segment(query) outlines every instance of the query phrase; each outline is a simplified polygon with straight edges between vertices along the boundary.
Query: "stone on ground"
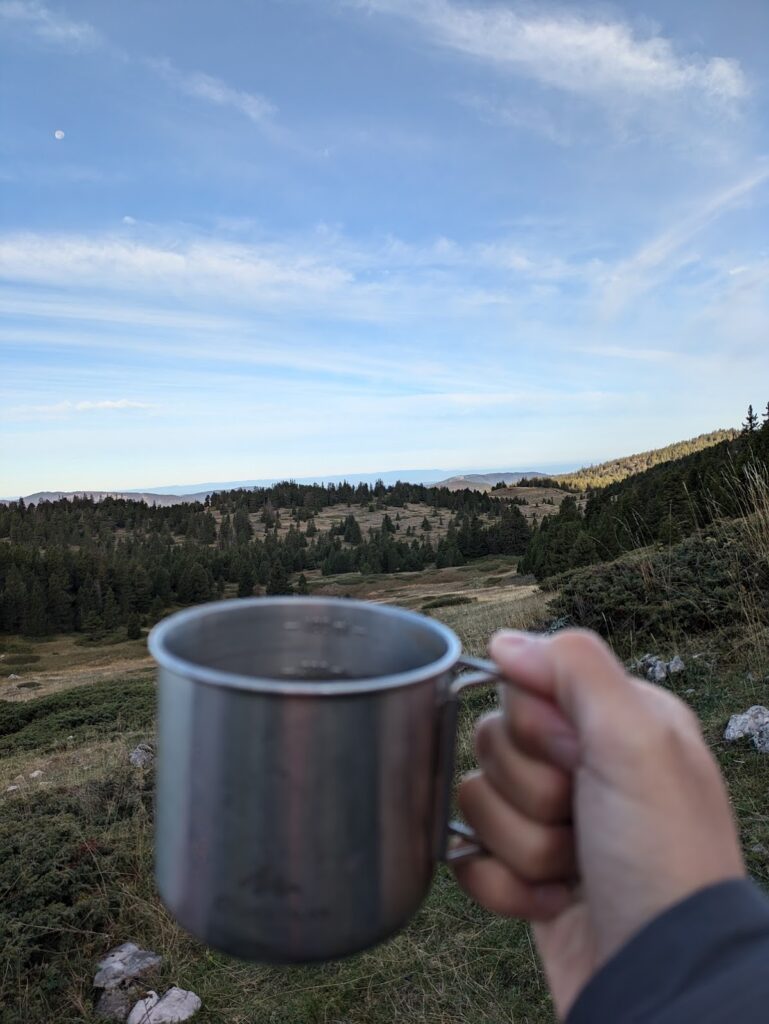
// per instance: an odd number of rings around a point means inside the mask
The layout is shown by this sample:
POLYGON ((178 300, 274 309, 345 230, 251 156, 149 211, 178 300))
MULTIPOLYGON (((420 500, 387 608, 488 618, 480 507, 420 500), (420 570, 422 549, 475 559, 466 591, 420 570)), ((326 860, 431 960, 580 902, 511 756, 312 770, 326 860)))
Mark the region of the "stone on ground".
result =
POLYGON ((147 767, 152 764, 154 757, 154 748, 148 743, 140 743, 135 749, 130 752, 129 757, 130 764, 136 767, 147 767))
POLYGON ((202 1005, 200 998, 193 992, 184 990, 177 987, 171 987, 160 999, 156 992, 150 992, 145 999, 140 1000, 133 1008, 128 1018, 127 1024, 179 1024, 192 1018, 202 1005))
POLYGON ((131 942, 125 943, 111 951, 97 966, 97 971, 93 981, 93 987, 110 990, 129 983, 150 973, 159 967, 162 957, 153 952, 141 949, 131 942))
MULTIPOLYGON (((755 742, 759 733, 769 726, 769 709, 760 705, 754 705, 743 713, 731 715, 723 737, 728 743, 744 738, 752 738, 755 742)), ((757 749, 761 749, 756 742, 757 749)))

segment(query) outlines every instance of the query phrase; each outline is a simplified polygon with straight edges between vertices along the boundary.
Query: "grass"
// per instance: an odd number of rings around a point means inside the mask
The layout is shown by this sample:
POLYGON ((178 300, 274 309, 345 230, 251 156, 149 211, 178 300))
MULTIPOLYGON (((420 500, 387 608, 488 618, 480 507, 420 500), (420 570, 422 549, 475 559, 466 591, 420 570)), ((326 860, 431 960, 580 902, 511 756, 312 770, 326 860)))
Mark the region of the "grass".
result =
POLYGON ((524 629, 539 626, 549 617, 549 596, 541 592, 534 586, 477 604, 441 608, 436 615, 460 636, 468 653, 477 656, 485 656, 488 640, 492 633, 499 629, 524 629))
POLYGON ((422 604, 422 609, 426 611, 428 610, 442 607, 471 604, 476 602, 477 598, 459 594, 449 594, 442 597, 434 597, 427 600, 422 604))
MULTIPOLYGON (((153 735, 154 691, 152 679, 138 673, 122 676, 109 650, 94 649, 92 669, 75 656, 59 685, 81 683, 87 672, 110 671, 111 677, 23 700, 0 702, 0 1024, 94 1024, 91 983, 97 961, 114 945, 129 940, 161 953, 165 961, 156 988, 176 984, 196 991, 203 1001, 199 1024, 479 1024, 552 1024, 554 1016, 526 925, 495 918, 469 902, 444 868, 439 868, 429 897, 410 925, 390 942, 351 959, 319 967, 282 969, 246 964, 205 948, 180 930, 157 901, 152 878, 152 769, 134 769, 127 763, 130 748, 153 735)), ((721 632, 675 640, 688 669, 670 684, 699 714, 705 735, 726 773, 750 870, 757 880, 769 887, 769 817, 767 813, 765 759, 747 743, 727 746, 720 738, 729 715, 754 703, 769 703, 769 656, 758 662, 754 648, 724 652, 721 632)), ((510 567, 488 564, 379 581, 378 600, 441 601, 431 612, 457 632, 469 654, 484 656, 489 635, 499 627, 529 628, 552 618, 549 596, 523 580, 490 583, 487 575, 510 567), (471 603, 444 603, 450 596, 462 596, 471 603)), ((457 761, 459 772, 471 768, 473 720, 495 702, 492 688, 468 693, 460 722, 457 761)), ((3 653, 46 655, 42 645, 4 643, 3 653)))
MULTIPOLYGON (((546 1024, 553 1019, 546 990, 525 925, 494 918, 467 900, 446 870, 440 867, 428 899, 409 927, 385 945, 345 961, 309 969, 281 969, 245 964, 207 949, 180 931, 158 902, 152 880, 152 771, 130 768, 126 754, 139 739, 151 738, 154 699, 152 681, 129 678, 113 679, 20 702, 0 702, 0 930, 4 968, 0 975, 0 1024, 93 1023, 91 983, 97 960, 111 947, 128 939, 163 954, 164 966, 158 985, 178 984, 195 990, 203 999, 200 1024, 383 1024, 392 1022, 546 1024), (3 793, 8 782, 19 787, 14 793, 3 793), (43 777, 31 781, 31 771, 43 770, 43 777)), ((458 760, 460 771, 471 767, 471 717, 494 702, 492 692, 472 692, 461 727, 458 760)), ((440 615, 464 611, 468 625, 483 605, 440 609, 440 615)))

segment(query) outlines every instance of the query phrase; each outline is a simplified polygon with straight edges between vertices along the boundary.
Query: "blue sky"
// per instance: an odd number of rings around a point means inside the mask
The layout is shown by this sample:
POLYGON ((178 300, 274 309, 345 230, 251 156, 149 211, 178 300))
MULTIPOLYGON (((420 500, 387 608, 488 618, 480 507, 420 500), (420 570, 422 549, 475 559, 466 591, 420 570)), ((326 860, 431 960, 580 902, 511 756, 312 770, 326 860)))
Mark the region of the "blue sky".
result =
POLYGON ((426 467, 510 469, 584 464, 741 422, 746 405, 769 400, 769 10, 766 0, 567 4, 436 0, 138 0, 125 3, 0 1, 0 494, 426 467))

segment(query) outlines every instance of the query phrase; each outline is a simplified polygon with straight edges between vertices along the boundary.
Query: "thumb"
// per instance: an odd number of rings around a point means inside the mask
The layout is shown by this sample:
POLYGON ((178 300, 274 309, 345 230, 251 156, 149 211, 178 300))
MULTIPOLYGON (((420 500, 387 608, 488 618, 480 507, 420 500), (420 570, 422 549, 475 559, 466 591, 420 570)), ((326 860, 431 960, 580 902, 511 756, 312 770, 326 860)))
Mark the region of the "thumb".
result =
POLYGON ((638 687, 610 649, 596 634, 581 630, 567 630, 548 638, 514 631, 499 632, 492 638, 489 649, 491 656, 506 677, 519 688, 553 704, 573 730, 572 736, 560 730, 541 738, 552 759, 564 768, 573 769, 579 763, 583 749, 608 728, 619 733, 634 729, 642 701, 638 687))

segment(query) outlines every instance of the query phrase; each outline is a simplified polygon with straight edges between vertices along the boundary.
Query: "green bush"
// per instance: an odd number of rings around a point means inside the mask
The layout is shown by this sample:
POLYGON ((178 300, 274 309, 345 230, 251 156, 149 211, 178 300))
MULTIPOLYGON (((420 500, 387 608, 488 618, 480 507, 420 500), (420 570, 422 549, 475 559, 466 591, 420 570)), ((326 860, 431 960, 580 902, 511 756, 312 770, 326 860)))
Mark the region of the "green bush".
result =
POLYGON ((763 606, 766 616, 765 625, 769 625, 769 565, 752 551, 741 523, 719 523, 669 548, 647 549, 624 556, 613 562, 587 567, 548 581, 548 587, 560 591, 552 607, 556 614, 568 616, 582 626, 596 630, 622 646, 624 637, 670 639, 684 635, 692 636, 718 629, 744 628, 744 611, 746 604, 763 606))
POLYGON ((124 679, 93 684, 22 702, 0 702, 0 755, 23 750, 50 749, 65 741, 71 735, 80 743, 94 734, 104 738, 150 727, 154 719, 155 705, 154 682, 148 679, 132 680, 124 679))
MULTIPOLYGON (((113 772, 108 778, 90 781, 73 789, 39 790, 32 799, 14 798, 0 802, 0 891, 7 895, 0 903, 0 935, 3 939, 3 968, 0 987, 0 1022, 11 1024, 64 1020, 67 990, 74 986, 87 992, 96 962, 115 942, 123 940, 113 926, 120 913, 123 885, 137 872, 137 844, 128 838, 150 822, 153 783, 149 773, 138 773, 127 767, 113 772)), ((151 848, 148 843, 141 868, 149 877, 151 848)))
POLYGON ((2 666, 10 666, 17 667, 24 666, 38 662, 42 659, 40 655, 29 653, 14 653, 5 655, 2 661, 2 666))

